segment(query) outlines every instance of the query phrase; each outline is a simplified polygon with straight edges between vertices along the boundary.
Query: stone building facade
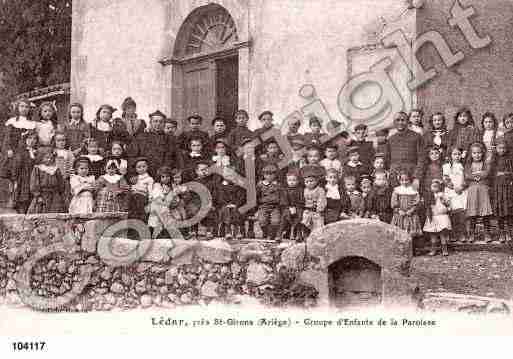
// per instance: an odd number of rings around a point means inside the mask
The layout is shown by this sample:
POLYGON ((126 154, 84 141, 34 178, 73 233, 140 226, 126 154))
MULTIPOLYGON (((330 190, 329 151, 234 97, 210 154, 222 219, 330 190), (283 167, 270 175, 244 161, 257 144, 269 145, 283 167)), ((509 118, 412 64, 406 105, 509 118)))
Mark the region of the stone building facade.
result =
POLYGON ((236 108, 247 109, 250 114, 250 127, 258 127, 256 117, 262 110, 271 109, 278 123, 295 116, 306 118, 314 112, 326 121, 330 119, 350 125, 356 122, 367 122, 375 128, 390 126, 392 112, 417 106, 425 106, 426 112, 445 111, 451 117, 456 108, 464 104, 475 107, 476 114, 491 109, 501 116, 505 108, 511 105, 511 57, 507 55, 511 47, 507 30, 511 25, 513 0, 473 1, 467 0, 458 2, 465 11, 474 11, 469 18, 480 37, 490 35, 492 43, 481 49, 471 48, 459 28, 448 23, 455 0, 429 0, 412 2, 404 0, 284 0, 142 0, 75 0, 73 7, 73 25, 71 99, 84 103, 89 120, 99 105, 106 102, 119 106, 124 97, 131 96, 137 100, 142 118, 157 107, 181 122, 190 113, 198 113, 209 119, 216 115, 230 118, 236 108), (466 58, 452 66, 446 66, 433 46, 427 42, 416 51, 418 62, 426 71, 434 67, 438 76, 412 91, 407 86, 412 76, 409 69, 415 70, 412 51, 408 56, 400 56, 395 43, 384 46, 382 40, 399 29, 410 44, 418 36, 430 30, 439 32, 453 52, 462 51, 466 58), (391 60, 389 66, 384 62, 380 82, 356 86, 351 92, 351 109, 344 109, 343 88, 353 76, 372 73, 373 66, 385 59, 391 60), (383 105, 371 120, 361 114, 374 106, 383 105))

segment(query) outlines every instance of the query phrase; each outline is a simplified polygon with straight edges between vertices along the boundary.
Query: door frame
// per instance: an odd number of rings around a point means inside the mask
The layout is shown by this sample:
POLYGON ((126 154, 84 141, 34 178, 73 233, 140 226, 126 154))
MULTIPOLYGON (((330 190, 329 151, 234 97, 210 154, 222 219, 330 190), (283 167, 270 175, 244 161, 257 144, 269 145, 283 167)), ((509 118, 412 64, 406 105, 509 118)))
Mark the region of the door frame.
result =
MULTIPOLYGON (((238 107, 249 111, 249 55, 250 41, 237 43, 234 47, 217 52, 206 54, 192 56, 179 59, 175 58, 162 60, 160 63, 165 66, 170 64, 171 70, 171 93, 170 110, 172 118, 176 119, 178 123, 178 131, 182 131, 186 119, 190 114, 185 114, 184 99, 184 68, 188 65, 209 61, 214 62, 220 59, 237 56, 238 62, 238 107)), ((214 103, 214 110, 217 103, 214 103)))

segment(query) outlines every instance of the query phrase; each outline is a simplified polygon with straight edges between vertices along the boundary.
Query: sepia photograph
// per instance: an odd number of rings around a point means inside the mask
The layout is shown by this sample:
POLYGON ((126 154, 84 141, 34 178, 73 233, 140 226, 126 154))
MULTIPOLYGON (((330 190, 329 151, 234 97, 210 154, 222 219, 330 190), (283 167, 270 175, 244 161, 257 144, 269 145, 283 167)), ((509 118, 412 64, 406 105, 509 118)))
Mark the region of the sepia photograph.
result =
POLYGON ((343 336, 352 333, 364 335, 513 335, 513 40, 513 0, 0 0, 0 336, 8 338, 1 346, 9 358, 20 352, 56 354, 63 342, 49 336, 113 335, 261 335, 265 333, 343 336))

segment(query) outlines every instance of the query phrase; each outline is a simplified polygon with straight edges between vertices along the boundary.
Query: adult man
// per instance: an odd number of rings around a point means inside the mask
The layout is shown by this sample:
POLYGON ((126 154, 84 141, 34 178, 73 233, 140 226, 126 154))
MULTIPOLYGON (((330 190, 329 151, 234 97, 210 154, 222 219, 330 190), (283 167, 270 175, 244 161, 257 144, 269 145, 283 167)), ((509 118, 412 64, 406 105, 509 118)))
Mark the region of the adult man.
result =
POLYGON ((397 177, 400 171, 405 170, 415 177, 413 184, 417 188, 419 188, 419 181, 423 170, 424 158, 422 138, 418 133, 408 129, 408 115, 401 111, 396 114, 394 118, 394 124, 397 132, 390 137, 386 146, 386 161, 390 166, 392 184, 397 184, 397 177))

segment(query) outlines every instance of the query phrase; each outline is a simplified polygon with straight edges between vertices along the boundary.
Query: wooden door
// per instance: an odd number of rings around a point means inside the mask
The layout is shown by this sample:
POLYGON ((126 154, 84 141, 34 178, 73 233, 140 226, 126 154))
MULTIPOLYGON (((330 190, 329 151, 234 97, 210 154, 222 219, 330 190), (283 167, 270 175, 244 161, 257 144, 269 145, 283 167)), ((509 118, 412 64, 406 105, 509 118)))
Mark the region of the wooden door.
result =
POLYGON ((229 127, 233 126, 233 116, 238 107, 238 56, 233 56, 231 57, 223 58, 216 61, 217 76, 216 74, 217 82, 217 91, 216 115, 222 117, 227 120, 229 127))
POLYGON ((199 114, 204 118, 203 129, 207 131, 210 127, 210 121, 215 116, 216 106, 216 62, 212 60, 208 60, 203 62, 188 64, 184 66, 183 73, 183 117, 184 119, 193 114, 199 114))

